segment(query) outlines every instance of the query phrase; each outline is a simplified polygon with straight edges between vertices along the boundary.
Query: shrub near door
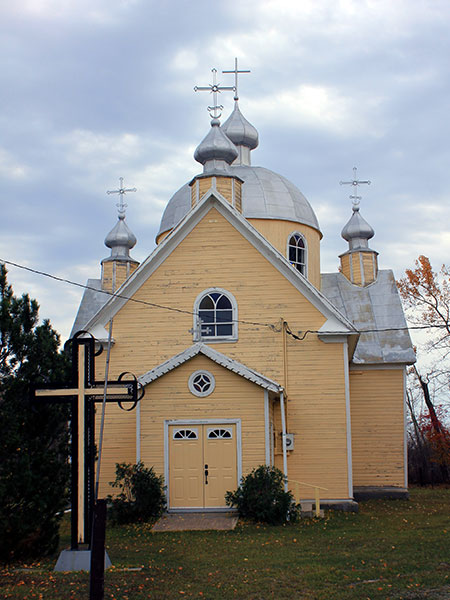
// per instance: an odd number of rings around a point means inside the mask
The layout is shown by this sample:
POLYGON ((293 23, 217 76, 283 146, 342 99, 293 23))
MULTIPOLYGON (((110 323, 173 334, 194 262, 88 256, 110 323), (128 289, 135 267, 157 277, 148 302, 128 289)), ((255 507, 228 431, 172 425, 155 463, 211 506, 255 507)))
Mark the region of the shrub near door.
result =
POLYGON ((122 490, 116 497, 108 495, 109 508, 108 515, 113 524, 122 524, 140 522, 155 522, 163 513, 166 506, 164 480, 162 476, 157 476, 152 467, 146 468, 141 461, 136 464, 116 463, 116 480, 109 485, 122 490))
POLYGON ((298 510, 291 492, 284 490, 284 474, 275 467, 261 465, 242 478, 241 484, 235 492, 226 492, 226 502, 228 506, 236 507, 241 517, 250 519, 254 521, 272 524, 281 524, 288 521, 295 521, 298 517, 298 510))

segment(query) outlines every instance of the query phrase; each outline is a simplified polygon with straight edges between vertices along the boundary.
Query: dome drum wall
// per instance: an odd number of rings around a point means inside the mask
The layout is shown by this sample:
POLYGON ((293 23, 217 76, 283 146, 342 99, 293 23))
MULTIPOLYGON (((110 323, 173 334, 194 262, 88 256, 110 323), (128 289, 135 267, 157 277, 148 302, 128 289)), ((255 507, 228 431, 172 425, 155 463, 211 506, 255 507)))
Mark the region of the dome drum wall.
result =
POLYGON ((104 259, 102 262, 102 270, 101 274, 102 290, 110 292, 116 291, 129 276, 135 271, 139 264, 138 262, 128 258, 128 260, 112 259, 104 259))
MULTIPOLYGON (((287 179, 266 168, 240 165, 230 167, 230 175, 237 177, 243 181, 242 190, 242 214, 248 219, 282 220, 304 225, 316 230, 320 239, 322 236, 316 216, 308 201, 298 189, 287 179)), ((158 243, 182 220, 192 207, 191 191, 189 184, 185 184, 172 197, 167 206, 162 218, 159 232, 156 239, 158 243)))
POLYGON ((364 251, 362 250, 349 251, 341 255, 340 256, 342 274, 352 283, 357 286, 364 287, 376 281, 378 274, 378 264, 377 257, 378 253, 369 249, 364 251))
POLYGON ((191 189, 191 207, 194 207, 209 190, 216 191, 220 194, 234 207, 240 212, 242 212, 242 181, 239 177, 220 175, 204 175, 196 177, 190 184, 191 189))
POLYGON ((320 288, 320 233, 314 228, 292 221, 268 219, 257 219, 249 218, 248 221, 266 238, 284 257, 288 258, 288 242, 293 233, 299 233, 304 237, 306 244, 307 264, 306 277, 315 287, 320 288))

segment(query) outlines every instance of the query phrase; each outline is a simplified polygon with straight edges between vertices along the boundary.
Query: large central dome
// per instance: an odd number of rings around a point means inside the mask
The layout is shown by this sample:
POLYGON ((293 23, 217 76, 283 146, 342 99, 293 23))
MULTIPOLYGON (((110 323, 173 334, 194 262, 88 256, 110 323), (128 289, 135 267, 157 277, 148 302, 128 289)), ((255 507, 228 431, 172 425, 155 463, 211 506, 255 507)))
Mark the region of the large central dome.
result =
MULTIPOLYGON (((258 135, 256 129, 242 116, 237 101, 232 113, 221 129, 236 146, 239 156, 229 168, 229 174, 235 175, 243 180, 242 191, 242 215, 248 219, 265 219, 291 221, 311 227, 320 233, 318 220, 309 202, 296 186, 284 177, 266 168, 251 166, 250 161, 250 151, 258 145, 258 135)), ((188 182, 172 196, 163 214, 157 239, 163 234, 172 230, 191 209, 191 190, 188 182)), ((195 153, 201 153, 201 144, 195 153)))
MULTIPOLYGON (((304 224, 320 231, 318 220, 311 206, 308 201, 296 186, 284 177, 266 168, 243 165, 230 166, 231 173, 236 175, 244 181, 242 188, 242 213, 247 218, 263 219, 286 220, 304 224)), ((158 235, 173 229, 177 224, 191 210, 191 190, 188 183, 178 190, 171 198, 163 214, 158 235)))

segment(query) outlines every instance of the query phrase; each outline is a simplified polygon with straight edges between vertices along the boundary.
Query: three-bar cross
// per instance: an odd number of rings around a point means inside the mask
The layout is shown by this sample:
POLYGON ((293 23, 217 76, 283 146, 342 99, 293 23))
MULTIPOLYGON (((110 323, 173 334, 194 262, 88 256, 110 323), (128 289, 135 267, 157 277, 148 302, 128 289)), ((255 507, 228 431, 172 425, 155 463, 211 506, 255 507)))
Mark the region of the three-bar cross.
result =
POLYGON ((340 185, 351 185, 355 187, 355 194, 350 195, 349 198, 353 200, 353 207, 357 207, 362 197, 358 195, 358 185, 365 184, 370 185, 372 181, 366 180, 357 180, 357 169, 355 166, 353 169, 354 176, 353 174, 353 180, 349 181, 340 181, 340 185))
POLYGON ((127 206, 123 201, 123 197, 126 193, 131 192, 136 192, 138 188, 128 188, 128 189, 123 187, 123 177, 119 177, 120 185, 119 190, 112 190, 105 192, 109 195, 119 193, 119 204, 117 204, 119 215, 123 215, 127 206))
POLYGON ((213 76, 213 83, 208 86, 195 86, 193 91, 210 91, 213 95, 213 106, 208 106, 207 109, 209 111, 212 118, 219 119, 221 115, 221 111, 223 110, 223 106, 218 104, 218 93, 225 91, 235 91, 235 86, 222 86, 218 84, 216 79, 217 69, 213 68, 212 70, 213 76))

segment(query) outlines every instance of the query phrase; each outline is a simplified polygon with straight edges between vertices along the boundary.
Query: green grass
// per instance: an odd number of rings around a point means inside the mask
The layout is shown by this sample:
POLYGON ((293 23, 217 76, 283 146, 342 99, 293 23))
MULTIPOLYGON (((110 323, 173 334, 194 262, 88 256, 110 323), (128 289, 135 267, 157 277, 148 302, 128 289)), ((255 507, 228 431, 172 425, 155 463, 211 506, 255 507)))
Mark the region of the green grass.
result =
MULTIPOLYGON (((430 598, 442 600, 450 598, 450 489, 412 489, 410 501, 373 501, 361 503, 359 514, 330 512, 321 520, 304 520, 294 525, 275 527, 247 523, 239 524, 233 532, 178 532, 152 533, 150 527, 145 525, 110 528, 107 533, 108 551, 114 566, 105 573, 105 599, 127 600, 187 598, 220 599, 254 599, 377 600, 398 599, 411 600, 430 598)), ((55 561, 54 557, 30 564, 12 564, 0 571, 0 598, 58 600, 88 599, 88 573, 56 573, 52 571, 55 561)), ((61 547, 67 547, 69 539, 68 522, 63 524, 61 547)))

